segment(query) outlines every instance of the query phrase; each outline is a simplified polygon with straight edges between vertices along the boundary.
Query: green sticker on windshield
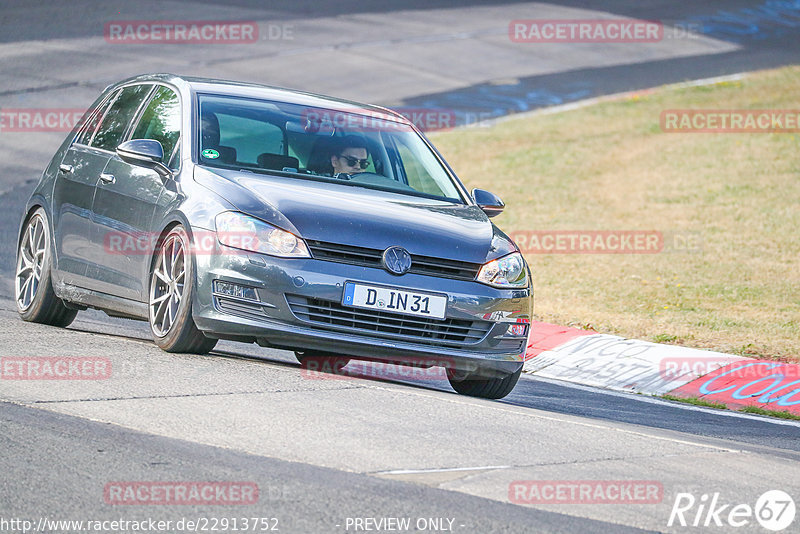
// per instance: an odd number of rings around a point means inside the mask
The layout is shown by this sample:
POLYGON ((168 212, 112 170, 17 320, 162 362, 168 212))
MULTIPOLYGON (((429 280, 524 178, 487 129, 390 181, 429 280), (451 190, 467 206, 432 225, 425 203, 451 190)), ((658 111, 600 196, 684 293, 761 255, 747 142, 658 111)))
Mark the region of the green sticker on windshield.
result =
POLYGON ((202 155, 204 158, 211 159, 215 159, 219 158, 220 155, 218 151, 213 149, 206 149, 202 151, 202 155))

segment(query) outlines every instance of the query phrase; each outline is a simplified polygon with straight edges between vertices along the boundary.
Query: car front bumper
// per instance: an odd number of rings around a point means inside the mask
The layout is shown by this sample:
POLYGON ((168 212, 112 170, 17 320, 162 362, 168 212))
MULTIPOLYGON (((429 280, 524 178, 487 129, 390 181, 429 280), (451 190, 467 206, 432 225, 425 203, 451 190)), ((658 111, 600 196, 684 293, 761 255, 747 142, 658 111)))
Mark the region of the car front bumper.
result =
POLYGON ((516 372, 524 361, 532 311, 532 289, 516 290, 497 289, 475 282, 411 274, 396 276, 380 269, 313 259, 286 259, 235 250, 217 245, 215 253, 195 256, 197 282, 193 299, 193 317, 198 328, 210 337, 255 342, 265 346, 291 350, 319 350, 370 360, 387 361, 425 366, 432 362, 483 377, 501 377, 516 372), (445 321, 371 311, 341 306, 345 282, 357 282, 448 295, 445 321), (246 298, 215 292, 215 280, 253 289, 246 298), (525 336, 511 335, 510 326, 527 324, 525 336))

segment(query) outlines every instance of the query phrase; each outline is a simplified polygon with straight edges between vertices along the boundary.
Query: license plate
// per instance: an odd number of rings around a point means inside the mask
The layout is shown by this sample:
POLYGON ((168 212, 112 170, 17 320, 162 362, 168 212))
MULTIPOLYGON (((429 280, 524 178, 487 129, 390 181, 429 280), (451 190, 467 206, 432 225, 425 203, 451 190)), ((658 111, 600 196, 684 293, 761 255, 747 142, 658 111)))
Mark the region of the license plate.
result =
POLYGON ((346 282, 342 304, 348 306, 439 319, 444 319, 448 296, 411 291, 346 282))

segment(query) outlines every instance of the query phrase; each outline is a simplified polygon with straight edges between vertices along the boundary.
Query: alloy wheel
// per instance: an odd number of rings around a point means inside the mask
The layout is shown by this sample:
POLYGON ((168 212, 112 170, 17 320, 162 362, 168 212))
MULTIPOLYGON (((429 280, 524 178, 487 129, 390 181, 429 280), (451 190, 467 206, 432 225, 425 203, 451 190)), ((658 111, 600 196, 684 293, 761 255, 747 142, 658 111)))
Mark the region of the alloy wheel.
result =
POLYGON ((47 233, 43 219, 37 213, 28 222, 21 240, 18 257, 15 281, 15 292, 18 308, 22 311, 27 310, 34 301, 41 281, 42 269, 47 248, 47 233))
POLYGON ((185 245, 178 234, 170 234, 161 246, 151 277, 149 305, 150 309, 150 319, 153 331, 157 336, 162 337, 167 335, 178 317, 178 311, 183 298, 186 272, 185 251, 185 245))

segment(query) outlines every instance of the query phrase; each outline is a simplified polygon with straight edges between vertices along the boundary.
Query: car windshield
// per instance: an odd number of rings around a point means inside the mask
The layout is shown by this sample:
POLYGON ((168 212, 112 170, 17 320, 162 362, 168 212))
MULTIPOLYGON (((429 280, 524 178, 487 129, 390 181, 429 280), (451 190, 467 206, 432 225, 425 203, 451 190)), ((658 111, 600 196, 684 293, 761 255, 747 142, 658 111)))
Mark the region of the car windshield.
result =
POLYGON ((438 199, 461 204, 465 203, 458 187, 425 141, 408 125, 397 121, 390 115, 363 109, 349 111, 333 110, 288 103, 219 95, 202 94, 198 96, 200 122, 199 149, 199 163, 205 166, 268 173, 394 192, 414 196, 438 199))

